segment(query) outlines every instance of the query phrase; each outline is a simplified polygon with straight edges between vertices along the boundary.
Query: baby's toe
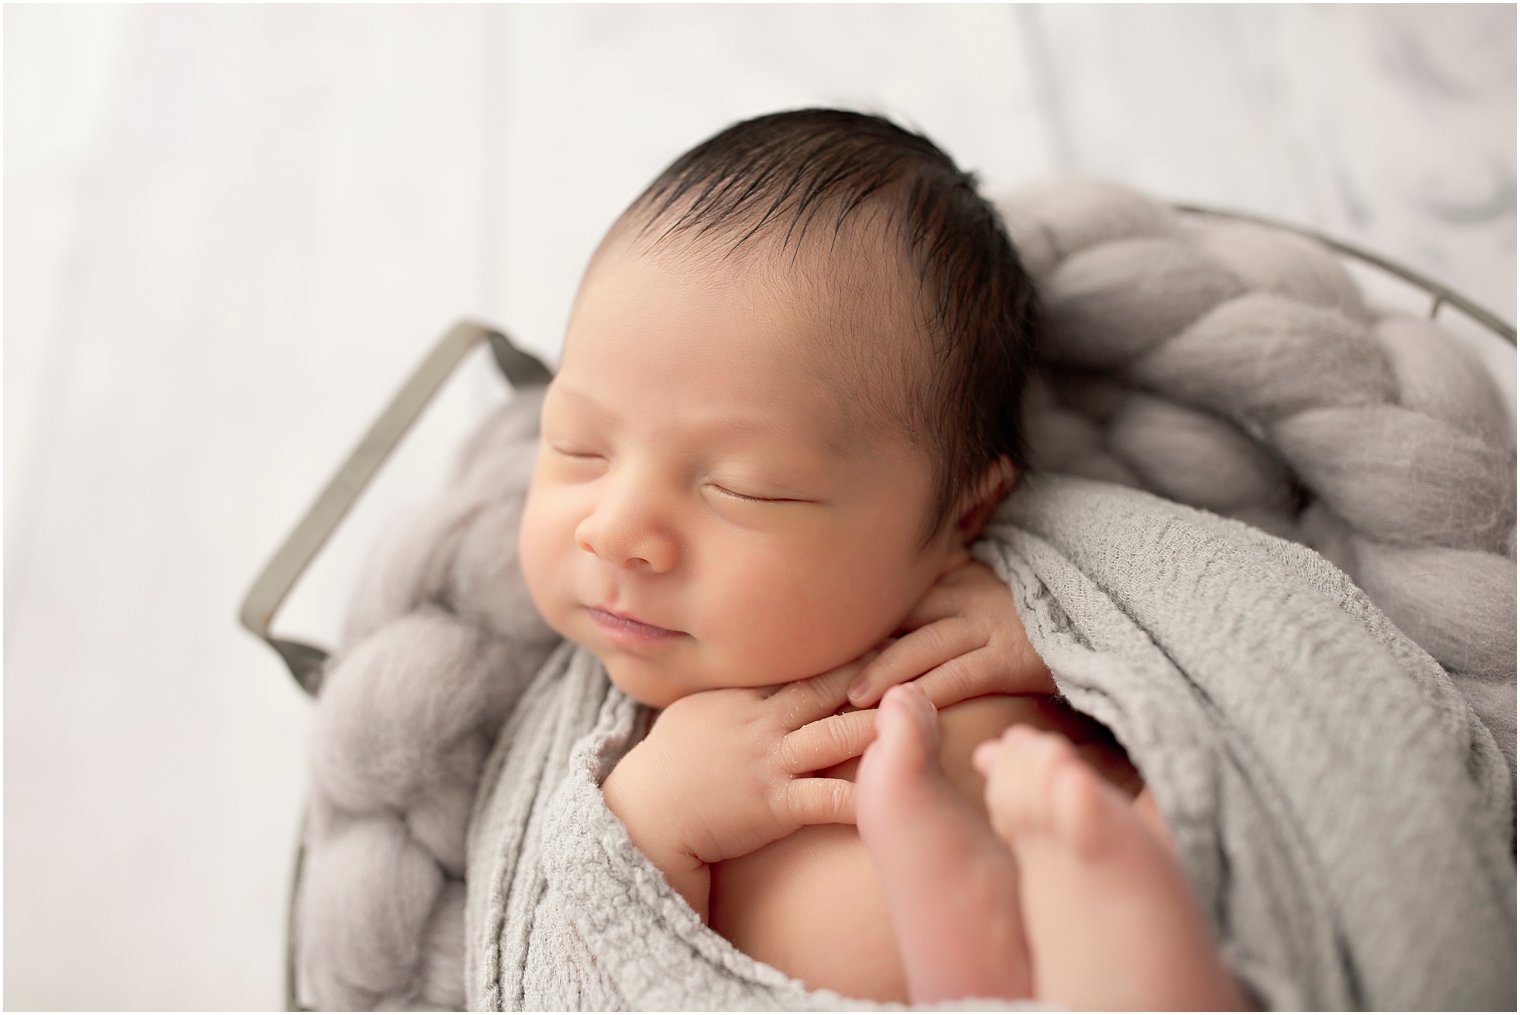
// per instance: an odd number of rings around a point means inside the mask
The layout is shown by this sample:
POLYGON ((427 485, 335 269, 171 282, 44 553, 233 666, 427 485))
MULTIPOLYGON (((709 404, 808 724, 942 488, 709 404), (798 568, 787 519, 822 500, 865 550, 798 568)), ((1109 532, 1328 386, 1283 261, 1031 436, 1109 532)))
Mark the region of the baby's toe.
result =
POLYGON ((1090 851, 1100 839, 1108 801, 1097 775, 1079 758, 1069 741, 1060 736, 1021 725, 1008 729, 993 747, 982 750, 980 757, 987 777, 985 801, 994 827, 1008 843, 1025 836, 1051 836, 1072 848, 1090 851))

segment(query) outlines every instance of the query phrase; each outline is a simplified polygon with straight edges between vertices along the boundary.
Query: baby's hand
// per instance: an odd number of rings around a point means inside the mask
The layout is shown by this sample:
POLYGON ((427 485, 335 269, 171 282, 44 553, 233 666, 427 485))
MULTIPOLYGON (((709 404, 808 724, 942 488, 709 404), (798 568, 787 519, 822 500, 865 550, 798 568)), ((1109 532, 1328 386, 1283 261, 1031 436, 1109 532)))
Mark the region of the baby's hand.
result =
POLYGON ((969 559, 943 575, 907 617, 902 627, 907 633, 893 641, 867 663, 848 692, 850 702, 859 707, 875 704, 890 686, 915 680, 938 709, 985 694, 1057 694, 1050 672, 1029 643, 1007 586, 985 564, 969 559))
POLYGON ((817 677, 767 688, 706 690, 677 700, 661 713, 647 737, 629 752, 604 781, 603 794, 610 809, 623 821, 634 844, 652 860, 699 914, 706 918, 709 884, 707 864, 741 856, 793 833, 804 825, 854 821, 854 785, 846 780, 815 777, 811 774, 858 756, 874 736, 874 710, 833 714, 846 703, 845 690, 861 666, 856 661, 817 677))

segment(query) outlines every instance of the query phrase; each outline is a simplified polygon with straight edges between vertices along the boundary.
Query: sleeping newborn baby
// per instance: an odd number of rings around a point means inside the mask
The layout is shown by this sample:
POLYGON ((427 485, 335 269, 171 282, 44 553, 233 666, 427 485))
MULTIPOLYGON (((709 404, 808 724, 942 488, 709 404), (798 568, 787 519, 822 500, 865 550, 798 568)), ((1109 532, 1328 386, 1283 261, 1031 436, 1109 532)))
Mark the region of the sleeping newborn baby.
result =
POLYGON ((930 1002, 968 996, 1028 998, 1070 1007, 1221 1007, 1241 1004, 1165 845, 1165 831, 1122 753, 1101 727, 1063 707, 1025 638, 1006 585, 966 551, 1023 466, 1019 400, 1031 357, 1035 295, 998 218, 967 176, 930 142, 873 116, 816 109, 763 117, 733 126, 680 158, 618 219, 592 258, 572 311, 559 369, 543 404, 541 446, 520 532, 523 570, 536 605, 554 630, 594 652, 619 690, 659 712, 649 732, 605 778, 603 796, 635 844, 709 925, 744 951, 816 987, 879 1001, 930 1002))

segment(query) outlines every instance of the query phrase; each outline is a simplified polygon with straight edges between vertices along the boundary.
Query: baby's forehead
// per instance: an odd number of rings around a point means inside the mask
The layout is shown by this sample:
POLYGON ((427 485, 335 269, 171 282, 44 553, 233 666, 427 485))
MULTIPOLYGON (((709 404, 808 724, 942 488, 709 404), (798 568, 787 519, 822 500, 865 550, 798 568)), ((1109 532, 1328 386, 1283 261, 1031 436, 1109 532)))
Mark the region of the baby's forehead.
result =
MULTIPOLYGON (((759 234, 736 246, 731 237, 643 234, 610 235, 599 250, 587 277, 587 286, 595 284, 599 272, 643 286, 664 287, 675 301, 685 289, 710 287, 732 295, 761 326, 755 332, 765 337, 746 351, 825 394, 825 398, 810 403, 816 424, 842 440, 857 439, 864 433, 883 435, 907 429, 927 367, 927 344, 914 273, 881 233, 855 229, 824 235, 820 230, 785 243, 780 236, 759 234)), ((699 328, 684 336, 695 350, 707 340, 699 328)))
POLYGON ((910 403, 927 375, 931 348, 916 277, 902 256, 877 239, 826 246, 822 244, 803 250, 795 259, 779 258, 777 286, 786 290, 798 313, 811 321, 813 341, 798 348, 799 367, 841 393, 846 411, 871 416, 872 425, 905 424, 910 403))
POLYGON ((653 240, 644 237, 633 245, 638 256, 666 259, 682 268, 719 278, 740 278, 751 282, 776 310, 811 325, 810 340, 776 354, 794 359, 815 376, 847 387, 875 377, 899 383, 923 368, 927 341, 927 322, 918 274, 901 243, 882 218, 861 216, 824 230, 816 224, 799 234, 786 231, 780 223, 749 235, 739 226, 704 236, 672 235, 653 240), (735 244, 736 231, 743 242, 735 244))

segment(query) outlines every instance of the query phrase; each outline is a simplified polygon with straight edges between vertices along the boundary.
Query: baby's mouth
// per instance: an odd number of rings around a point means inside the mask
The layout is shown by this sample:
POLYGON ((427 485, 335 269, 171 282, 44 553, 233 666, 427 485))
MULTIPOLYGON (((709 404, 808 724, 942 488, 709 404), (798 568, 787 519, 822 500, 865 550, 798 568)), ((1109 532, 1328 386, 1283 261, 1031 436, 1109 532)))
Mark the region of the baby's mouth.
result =
POLYGON ((640 639, 661 639, 681 636, 685 633, 651 624, 628 615, 621 614, 599 607, 588 607, 587 611, 592 621, 605 631, 611 634, 640 639))

